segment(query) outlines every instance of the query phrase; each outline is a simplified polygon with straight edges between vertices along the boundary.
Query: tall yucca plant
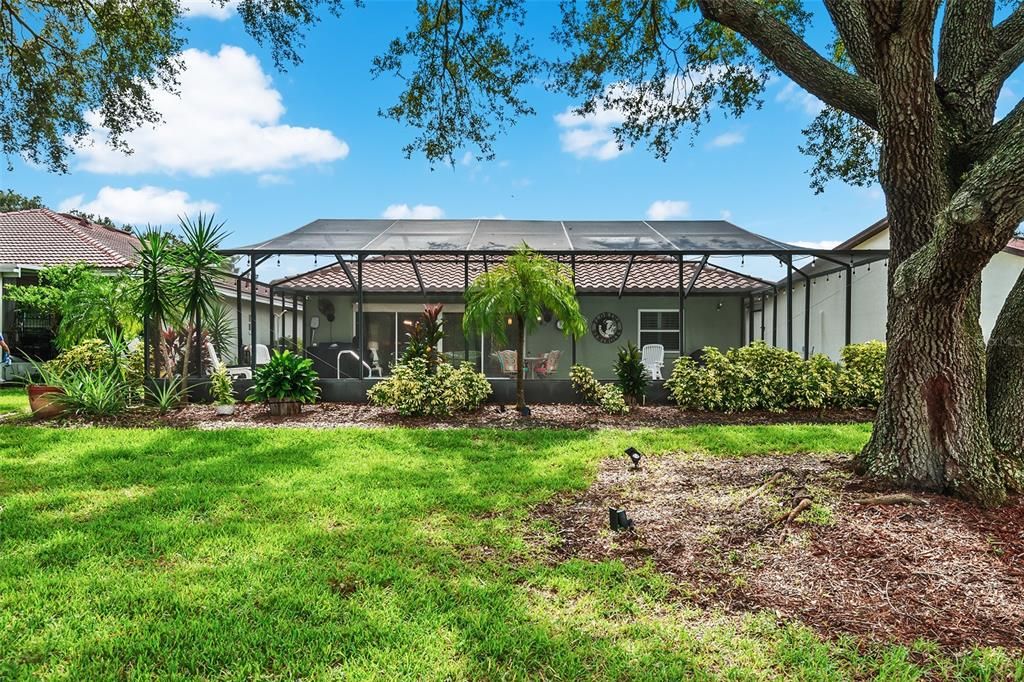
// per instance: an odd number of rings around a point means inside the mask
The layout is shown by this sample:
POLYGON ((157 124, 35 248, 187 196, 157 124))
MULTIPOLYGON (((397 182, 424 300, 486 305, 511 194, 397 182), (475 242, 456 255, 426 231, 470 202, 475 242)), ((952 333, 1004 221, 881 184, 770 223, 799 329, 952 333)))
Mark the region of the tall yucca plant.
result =
POLYGON ((139 243, 136 249, 138 260, 134 273, 139 284, 136 289, 136 299, 138 308, 144 318, 148 319, 150 327, 147 332, 153 341, 154 355, 154 365, 157 369, 163 366, 162 359, 164 351, 162 333, 165 323, 176 320, 178 316, 180 293, 176 288, 173 276, 176 257, 174 240, 171 235, 149 225, 137 235, 139 243))
MULTIPOLYGON (((191 325, 199 327, 201 320, 211 317, 218 298, 215 284, 227 260, 217 252, 226 235, 223 222, 216 224, 213 214, 200 214, 194 219, 179 216, 183 242, 176 250, 176 271, 173 277, 174 287, 180 292, 182 317, 185 322, 184 327, 191 325)), ((183 374, 188 377, 193 334, 188 334, 183 355, 183 374)))
POLYGON ((505 319, 510 316, 516 319, 518 332, 516 341, 517 367, 516 380, 517 406, 521 411, 525 406, 523 367, 526 334, 538 327, 538 320, 548 312, 556 319, 563 321, 563 334, 577 338, 585 333, 586 323, 580 311, 570 268, 531 250, 524 244, 502 264, 476 278, 465 294, 466 305, 463 323, 467 335, 478 333, 489 334, 506 343, 505 319))

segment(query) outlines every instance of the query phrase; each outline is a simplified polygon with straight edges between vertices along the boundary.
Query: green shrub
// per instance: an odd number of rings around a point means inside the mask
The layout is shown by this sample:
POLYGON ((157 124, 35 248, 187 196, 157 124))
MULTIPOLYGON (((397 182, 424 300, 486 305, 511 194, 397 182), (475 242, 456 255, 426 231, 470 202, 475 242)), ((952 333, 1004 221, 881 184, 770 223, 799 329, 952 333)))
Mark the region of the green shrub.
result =
POLYGON ((649 383, 649 378, 646 368, 643 364, 641 352, 631 340, 626 346, 619 348, 614 368, 623 397, 628 404, 634 405, 643 402, 646 389, 649 383))
POLYGON ((235 403, 232 380, 225 366, 221 365, 210 375, 210 393, 215 405, 231 405, 235 403))
POLYGON ((864 343, 852 344, 843 348, 841 352, 842 364, 838 379, 838 398, 842 405, 849 407, 877 407, 881 400, 884 387, 886 345, 880 341, 870 341, 864 343))
POLYGON ((680 358, 675 364, 666 386, 672 400, 681 407, 689 409, 734 412, 750 410, 782 411, 793 408, 814 409, 844 405, 875 407, 881 396, 881 380, 884 362, 884 344, 860 344, 871 348, 849 347, 843 351, 844 359, 850 358, 852 362, 840 366, 821 353, 804 362, 796 353, 756 342, 748 346, 731 350, 724 354, 712 347, 704 348, 700 364, 688 357, 680 358))
POLYGON ((622 414, 627 413, 629 409, 622 391, 618 386, 598 382, 590 368, 579 365, 573 365, 570 370, 570 380, 574 389, 588 402, 597 405, 608 414, 622 414))
POLYGON ((840 369, 838 365, 827 356, 823 354, 816 354, 805 362, 801 362, 802 371, 801 379, 792 403, 795 407, 807 409, 818 409, 837 405, 838 398, 840 369))
POLYGON ((270 362, 258 368, 254 376, 254 383, 250 390, 249 400, 263 402, 272 399, 296 401, 300 403, 310 404, 315 402, 318 396, 317 375, 313 367, 313 360, 293 354, 290 350, 280 351, 274 350, 270 362))
POLYGON ((143 400, 143 349, 129 351, 127 342, 119 333, 109 333, 107 340, 89 339, 62 352, 58 357, 46 364, 50 375, 49 381, 63 389, 65 394, 60 400, 73 412, 93 416, 111 416, 143 400))
POLYGON ((121 374, 116 367, 110 365, 96 370, 82 369, 70 369, 61 377, 61 386, 65 392, 56 398, 72 412, 83 415, 98 417, 107 417, 121 413, 127 408, 133 395, 132 391, 128 390, 121 374))
POLYGON ((477 408, 491 393, 492 389, 485 375, 475 370, 472 365, 465 363, 456 368, 445 362, 440 362, 432 372, 430 360, 423 356, 409 358, 396 365, 390 376, 374 385, 368 392, 369 402, 374 405, 395 408, 402 416, 448 416, 458 411, 469 411, 477 408))

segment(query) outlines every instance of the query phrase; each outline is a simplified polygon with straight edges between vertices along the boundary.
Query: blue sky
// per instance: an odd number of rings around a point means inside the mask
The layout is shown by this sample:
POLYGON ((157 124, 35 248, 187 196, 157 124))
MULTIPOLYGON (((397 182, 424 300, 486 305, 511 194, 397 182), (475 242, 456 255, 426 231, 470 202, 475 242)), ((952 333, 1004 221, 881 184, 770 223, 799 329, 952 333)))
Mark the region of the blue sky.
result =
MULTIPOLYGON (((215 209, 231 231, 230 245, 251 243, 323 217, 419 216, 596 219, 659 217, 721 218, 784 241, 817 243, 842 240, 884 215, 884 200, 878 188, 852 188, 834 182, 823 195, 815 196, 808 185, 809 160, 797 151, 802 129, 812 120, 817 102, 781 78, 765 93, 765 107, 738 120, 716 117, 691 146, 683 139, 665 163, 641 146, 616 155, 603 143, 609 131, 597 121, 566 127, 571 100, 548 93, 539 84, 526 94, 538 112, 497 142, 495 161, 477 162, 468 157, 452 167, 432 168, 423 158, 405 159, 401 148, 414 133, 376 112, 394 101, 400 84, 391 78, 371 79, 370 62, 415 16, 412 2, 372 2, 364 9, 349 8, 341 19, 327 18, 309 34, 302 64, 277 72, 267 51, 250 38, 229 10, 215 10, 202 0, 190 0, 200 11, 187 20, 188 70, 182 82, 182 99, 160 98, 166 124, 130 138, 137 153, 127 158, 98 145, 80 152, 67 175, 55 175, 19 162, 0 184, 27 194, 40 194, 51 207, 86 209, 128 222, 172 223, 177 212, 215 209)), ((557 16, 556 2, 537 2, 530 5, 529 25, 543 45, 557 16)), ((822 47, 830 36, 812 28, 811 41, 822 47)))

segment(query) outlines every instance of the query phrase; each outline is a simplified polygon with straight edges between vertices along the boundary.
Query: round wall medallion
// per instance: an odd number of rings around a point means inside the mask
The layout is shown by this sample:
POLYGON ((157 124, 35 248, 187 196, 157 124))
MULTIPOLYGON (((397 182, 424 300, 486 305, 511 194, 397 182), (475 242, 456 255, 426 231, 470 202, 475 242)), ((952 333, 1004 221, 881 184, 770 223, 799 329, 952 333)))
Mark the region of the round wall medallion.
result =
POLYGON ((616 314, 609 312, 604 312, 596 316, 591 323, 591 331, 594 337, 599 341, 603 343, 611 343, 616 341, 620 336, 623 330, 623 325, 621 320, 616 314))

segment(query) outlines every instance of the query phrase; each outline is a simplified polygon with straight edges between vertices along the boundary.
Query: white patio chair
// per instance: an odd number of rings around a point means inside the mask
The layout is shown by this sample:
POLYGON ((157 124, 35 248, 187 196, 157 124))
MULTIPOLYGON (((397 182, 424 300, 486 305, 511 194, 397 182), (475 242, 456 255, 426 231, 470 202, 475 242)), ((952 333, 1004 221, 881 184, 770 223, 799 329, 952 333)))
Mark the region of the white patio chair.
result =
MULTIPOLYGON (((252 379, 252 368, 243 366, 226 367, 229 376, 233 379, 252 379)), ((213 370, 219 369, 223 364, 219 358, 212 343, 208 341, 205 345, 207 354, 210 359, 213 370)), ((269 354, 267 354, 266 362, 269 362, 269 354)), ((257 351, 257 359, 261 356, 257 351)))
POLYGON ((382 367, 380 363, 379 352, 379 343, 371 341, 367 343, 367 347, 370 357, 370 368, 367 376, 372 378, 376 371, 378 378, 383 378, 382 367))
POLYGON ((664 365, 664 356, 665 352, 663 344, 645 344, 641 350, 641 360, 652 380, 663 380, 662 369, 664 365))

